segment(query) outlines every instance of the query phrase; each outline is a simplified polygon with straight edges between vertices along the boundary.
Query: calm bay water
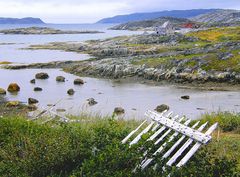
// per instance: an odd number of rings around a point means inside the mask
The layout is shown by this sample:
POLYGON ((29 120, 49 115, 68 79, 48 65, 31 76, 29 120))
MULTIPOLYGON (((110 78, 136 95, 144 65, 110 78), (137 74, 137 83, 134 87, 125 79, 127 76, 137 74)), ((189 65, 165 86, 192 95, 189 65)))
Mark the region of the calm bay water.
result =
MULTIPOLYGON (((60 100, 62 101, 55 107, 67 109, 67 113, 72 114, 79 114, 83 111, 111 115, 115 107, 120 106, 126 109, 126 118, 143 118, 144 112, 149 109, 153 110, 158 104, 168 104, 173 111, 181 115, 185 115, 193 119, 197 118, 202 114, 206 112, 219 111, 227 111, 240 112, 239 104, 240 96, 240 92, 201 91, 199 90, 179 89, 172 86, 162 85, 164 86, 154 86, 135 83, 116 83, 112 80, 89 78, 83 78, 87 83, 82 86, 73 86, 73 80, 78 77, 67 73, 57 69, 46 69, 8 70, 0 69, 0 87, 6 89, 9 83, 16 82, 20 85, 21 91, 16 95, 12 95, 8 93, 6 97, 10 100, 19 100, 26 103, 29 96, 40 100, 39 107, 45 107, 49 104, 53 104, 60 100), (38 80, 34 86, 29 81, 34 78, 35 73, 42 72, 47 72, 51 77, 47 80, 42 81, 38 80), (57 83, 54 78, 59 75, 65 76, 68 81, 64 83, 57 83), (88 98, 94 98, 98 103, 97 105, 90 107, 85 103, 88 98), (74 96, 68 96, 66 92, 69 88, 74 88, 76 92, 74 96), (181 95, 190 95, 191 100, 180 100, 181 95), (44 88, 42 92, 34 92, 33 88, 37 86, 44 88), (196 109, 200 108, 204 110, 196 109)), ((102 39, 115 36, 136 34, 142 32, 116 31, 106 30, 112 25, 43 25, 50 27, 67 30, 97 30, 106 32, 102 34, 88 34, 66 35, 0 35, 0 61, 9 61, 17 63, 27 63, 55 61, 74 60, 84 60, 91 56, 69 52, 42 50, 33 51, 25 50, 18 50, 21 48, 26 47, 32 44, 42 44, 50 42, 58 42, 83 41, 93 39, 102 39), (16 43, 7 45, 3 43, 16 43)), ((23 27, 14 25, 12 26, 0 25, 0 29, 6 29, 10 28, 23 27)))

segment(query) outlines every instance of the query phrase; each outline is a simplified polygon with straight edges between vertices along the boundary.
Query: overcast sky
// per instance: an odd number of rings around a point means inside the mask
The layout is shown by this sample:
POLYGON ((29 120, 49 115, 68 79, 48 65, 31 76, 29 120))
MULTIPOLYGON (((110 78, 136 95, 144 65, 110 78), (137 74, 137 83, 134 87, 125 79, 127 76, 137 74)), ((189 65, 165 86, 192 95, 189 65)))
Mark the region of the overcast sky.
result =
POLYGON ((20 18, 25 17, 39 17, 48 23, 90 23, 95 22, 100 19, 105 17, 109 17, 121 14, 127 14, 137 12, 147 12, 167 10, 194 9, 205 8, 215 8, 236 9, 240 9, 240 0, 0 0, 0 17, 16 17, 20 18))

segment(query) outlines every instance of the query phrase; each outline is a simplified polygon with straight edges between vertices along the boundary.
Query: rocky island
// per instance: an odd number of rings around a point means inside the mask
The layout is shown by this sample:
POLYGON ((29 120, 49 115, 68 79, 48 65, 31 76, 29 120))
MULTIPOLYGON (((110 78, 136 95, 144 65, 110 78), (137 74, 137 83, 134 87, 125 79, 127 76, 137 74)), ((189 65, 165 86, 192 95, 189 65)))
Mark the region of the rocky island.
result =
POLYGON ((76 31, 62 30, 56 29, 45 27, 30 27, 28 28, 20 28, 12 29, 0 30, 0 33, 7 34, 16 34, 31 35, 35 35, 44 34, 42 35, 51 34, 88 34, 103 33, 99 31, 76 31))

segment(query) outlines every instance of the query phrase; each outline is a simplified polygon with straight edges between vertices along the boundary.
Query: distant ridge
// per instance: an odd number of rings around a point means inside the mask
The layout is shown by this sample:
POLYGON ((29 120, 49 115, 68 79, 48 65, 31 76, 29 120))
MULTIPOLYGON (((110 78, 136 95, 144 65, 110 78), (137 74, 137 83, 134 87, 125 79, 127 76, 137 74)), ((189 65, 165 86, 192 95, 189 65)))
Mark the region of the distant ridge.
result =
POLYGON ((170 17, 183 18, 190 18, 207 13, 213 12, 220 9, 193 9, 191 10, 180 10, 162 11, 158 12, 142 13, 137 13, 126 15, 120 15, 113 17, 109 18, 105 18, 97 22, 98 23, 125 23, 129 22, 134 21, 148 20, 157 18, 162 17, 166 17, 166 16, 170 17))
POLYGON ((36 18, 28 17, 26 18, 0 18, 0 24, 44 24, 44 23, 40 18, 36 18))

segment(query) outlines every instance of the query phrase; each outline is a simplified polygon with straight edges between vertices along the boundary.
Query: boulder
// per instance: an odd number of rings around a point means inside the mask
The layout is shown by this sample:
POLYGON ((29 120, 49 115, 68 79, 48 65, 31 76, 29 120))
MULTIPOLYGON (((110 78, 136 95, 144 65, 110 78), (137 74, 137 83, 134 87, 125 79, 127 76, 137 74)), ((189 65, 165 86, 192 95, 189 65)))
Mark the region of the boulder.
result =
POLYGON ((7 91, 8 90, 10 92, 16 92, 20 91, 20 88, 18 84, 16 83, 11 83, 8 87, 7 91))
POLYGON ((7 101, 6 107, 15 107, 20 105, 20 102, 18 101, 9 101, 8 103, 7 101))
POLYGON ((28 104, 35 104, 39 102, 38 100, 33 98, 29 98, 28 100, 28 104))
POLYGON ((94 98, 90 98, 88 99, 87 100, 88 104, 91 106, 92 106, 98 103, 97 100, 96 102, 94 98))
POLYGON ((33 111, 37 110, 37 106, 33 104, 29 105, 27 106, 29 107, 27 107, 29 111, 33 111))
POLYGON ((125 112, 125 110, 121 107, 117 107, 114 109, 114 113, 118 115, 120 114, 124 114, 125 112))
POLYGON ((187 100, 190 99, 190 96, 186 95, 182 96, 181 95, 181 99, 187 100))
POLYGON ((48 79, 49 77, 50 76, 46 73, 42 72, 41 73, 37 73, 35 76, 36 79, 48 79))
POLYGON ((39 87, 35 87, 34 90, 35 91, 42 91, 43 89, 39 87))
POLYGON ((171 108, 167 105, 163 104, 158 106, 155 108, 155 112, 156 111, 160 113, 166 110, 169 110, 171 108))
POLYGON ((56 79, 57 82, 65 82, 65 77, 61 76, 57 76, 56 79))
POLYGON ((35 81, 37 80, 33 79, 29 81, 31 82, 29 83, 35 84, 37 82, 35 81))
POLYGON ((72 89, 70 89, 67 91, 68 95, 74 95, 75 91, 72 89))
POLYGON ((66 112, 66 110, 64 109, 56 109, 57 112, 66 112))
POLYGON ((6 94, 6 90, 2 88, 0 88, 0 95, 5 95, 6 94))
POLYGON ((78 78, 79 79, 75 79, 74 82, 75 85, 80 85, 84 84, 84 81, 82 79, 78 78))

